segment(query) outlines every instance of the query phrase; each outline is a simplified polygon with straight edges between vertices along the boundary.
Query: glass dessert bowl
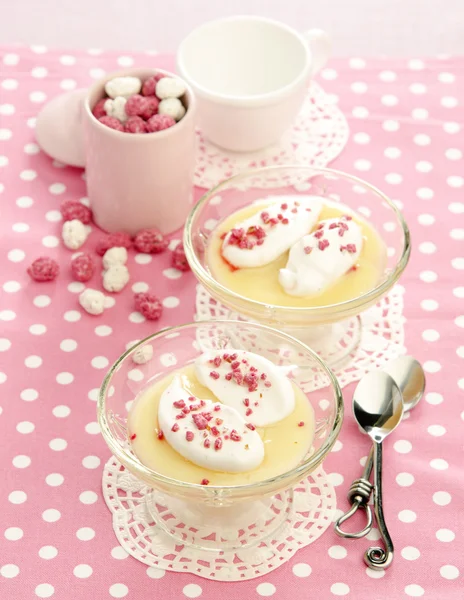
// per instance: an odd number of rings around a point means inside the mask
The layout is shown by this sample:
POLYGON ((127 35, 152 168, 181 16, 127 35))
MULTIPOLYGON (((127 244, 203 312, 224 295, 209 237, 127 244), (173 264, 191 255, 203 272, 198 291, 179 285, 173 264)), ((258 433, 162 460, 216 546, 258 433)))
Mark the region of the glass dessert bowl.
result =
MULTIPOLYGON (((216 320, 184 325, 163 330, 143 340, 124 353, 110 369, 100 389, 97 412, 103 437, 114 455, 123 466, 147 486, 146 508, 157 529, 175 538, 177 543, 214 551, 232 550, 253 547, 285 526, 293 511, 293 487, 319 467, 337 439, 343 421, 343 399, 339 385, 331 371, 313 350, 288 335, 259 324, 216 320), (210 470, 181 454, 188 445, 187 418, 174 417, 173 426, 160 432, 161 402, 177 377, 191 377, 191 368, 210 354, 218 353, 224 360, 205 365, 208 373, 218 371, 226 382, 237 354, 244 369, 255 370, 243 357, 254 357, 270 371, 260 381, 261 387, 251 390, 238 386, 232 392, 250 395, 252 410, 246 407, 247 421, 258 417, 252 414, 264 389, 280 391, 278 379, 282 379, 295 390, 295 405, 284 419, 266 426, 261 423, 255 428, 248 423, 235 439, 236 431, 214 433, 214 428, 190 425, 196 436, 215 442, 221 434, 224 445, 218 452, 213 445, 207 450, 214 461, 225 450, 225 460, 240 455, 248 460, 241 438, 245 438, 251 454, 256 458, 254 443, 262 444, 264 458, 261 464, 242 467, 241 472, 223 471, 217 466, 210 470), (148 406, 150 402, 157 402, 157 389, 165 389, 157 406, 158 416, 148 406), (182 448, 173 447, 173 435, 184 444, 182 448), (228 443, 232 450, 227 457, 228 443)), ((217 414, 227 420, 223 401, 212 404, 218 411, 209 409, 214 418, 210 423, 222 423, 217 414)), ((174 399, 179 413, 189 411, 176 389, 174 399)), ((186 415, 194 420, 195 406, 190 405, 191 413, 186 415)), ((288 397, 268 396, 284 403, 288 397)), ((189 400, 198 403, 202 393, 189 400)))
POLYGON ((410 236, 406 222, 394 202, 378 189, 361 179, 332 169, 290 166, 286 167, 266 167, 235 176, 221 183, 204 195, 191 211, 184 229, 184 246, 188 260, 196 277, 213 299, 229 309, 230 318, 243 318, 271 326, 291 334, 311 346, 333 367, 341 364, 358 345, 361 333, 360 314, 383 297, 397 281, 407 264, 410 254, 410 236), (322 287, 318 283, 324 261, 332 263, 340 258, 347 268, 336 276, 337 264, 322 287), (264 249, 267 243, 273 260, 256 268, 259 257, 248 268, 249 256, 264 249), (290 264, 298 252, 319 263, 309 271, 298 271, 303 261, 290 264), (283 288, 283 284, 303 288, 299 296, 283 288), (254 187, 257 177, 266 184, 265 190, 254 187), (251 247, 245 248, 238 258, 240 243, 247 244, 251 238, 251 247), (288 244, 280 247, 283 238, 275 234, 280 229, 288 244), (336 247, 339 256, 329 255, 336 247), (286 181, 285 188, 274 182, 286 181), (349 243, 356 239, 362 240, 360 244, 349 243), (278 221, 276 229, 271 231, 274 221, 278 221), (307 221, 312 210, 313 218, 307 221))

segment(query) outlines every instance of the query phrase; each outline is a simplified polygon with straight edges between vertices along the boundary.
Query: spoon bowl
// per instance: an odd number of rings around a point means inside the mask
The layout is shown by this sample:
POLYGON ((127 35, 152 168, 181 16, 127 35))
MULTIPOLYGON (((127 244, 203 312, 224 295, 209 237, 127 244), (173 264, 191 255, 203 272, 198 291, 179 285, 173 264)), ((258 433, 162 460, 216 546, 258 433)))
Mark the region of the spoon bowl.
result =
POLYGON ((382 371, 373 371, 363 377, 356 388, 353 398, 353 413, 357 422, 373 441, 378 443, 383 441, 400 423, 403 413, 403 401, 401 392, 393 377, 382 371))
POLYGON ((426 382, 425 374, 421 364, 411 356, 401 356, 387 364, 383 370, 392 377, 402 393, 405 412, 412 410, 418 403, 424 394, 426 382))

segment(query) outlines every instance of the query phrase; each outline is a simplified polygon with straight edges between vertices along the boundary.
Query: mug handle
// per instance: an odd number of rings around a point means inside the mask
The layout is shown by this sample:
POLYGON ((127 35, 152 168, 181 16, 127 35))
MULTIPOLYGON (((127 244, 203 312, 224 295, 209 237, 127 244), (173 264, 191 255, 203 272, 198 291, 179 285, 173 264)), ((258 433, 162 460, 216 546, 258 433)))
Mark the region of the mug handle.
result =
POLYGON ((332 42, 330 36, 324 30, 318 29, 311 29, 303 34, 305 39, 309 46, 312 54, 312 63, 311 76, 314 76, 326 63, 331 55, 332 47, 332 42))

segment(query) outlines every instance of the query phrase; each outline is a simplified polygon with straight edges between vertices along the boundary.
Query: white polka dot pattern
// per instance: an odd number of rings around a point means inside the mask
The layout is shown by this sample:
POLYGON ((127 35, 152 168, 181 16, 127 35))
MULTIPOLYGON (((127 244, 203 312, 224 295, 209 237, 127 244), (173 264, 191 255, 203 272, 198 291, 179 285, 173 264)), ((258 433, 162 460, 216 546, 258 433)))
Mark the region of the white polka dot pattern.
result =
MULTIPOLYGON (((34 138, 35 116, 47 100, 66 90, 78 89, 108 72, 134 65, 152 64, 152 56, 101 52, 57 52, 38 46, 0 52, 2 75, 0 107, 0 158, 2 206, 9 209, 0 221, 3 260, 0 276, 0 363, 2 450, 11 477, 6 478, 0 540, 0 581, 6 597, 15 597, 15 591, 24 589, 24 598, 62 598, 73 588, 77 600, 92 596, 107 598, 143 597, 149 585, 153 597, 216 599, 225 593, 223 585, 184 574, 179 576, 154 568, 142 569, 112 537, 110 521, 101 506, 101 468, 108 455, 95 422, 95 406, 102 377, 129 340, 143 338, 155 328, 130 307, 133 291, 153 290, 163 302, 164 314, 156 328, 192 320, 194 278, 171 267, 169 252, 156 256, 132 255, 131 285, 110 299, 103 318, 82 314, 76 299, 86 285, 71 280, 66 265, 71 254, 61 246, 59 204, 63 198, 82 199, 86 187, 74 170, 52 161, 41 152, 34 138), (35 284, 24 271, 39 254, 57 257, 63 269, 57 284, 35 284), (52 566, 66 555, 66 570, 52 566)), ((428 62, 421 59, 382 61, 354 57, 347 60, 335 60, 319 75, 325 89, 338 99, 352 129, 349 145, 334 166, 369 180, 393 198, 402 209, 412 231, 414 254, 401 282, 405 288, 406 346, 425 366, 428 382, 424 402, 401 426, 391 443, 385 487, 399 502, 391 506, 391 527, 397 547, 392 600, 408 597, 437 597, 444 589, 450 598, 459 594, 463 568, 458 559, 463 537, 455 522, 461 496, 455 448, 460 440, 464 413, 458 402, 464 388, 464 378, 457 368, 463 361, 464 287, 460 280, 464 267, 464 229, 462 121, 459 88, 463 79, 453 60, 428 62)), ((237 595, 253 598, 270 597, 280 600, 302 600, 309 589, 316 589, 321 597, 355 597, 361 584, 373 599, 379 594, 378 574, 364 567, 353 545, 326 534, 315 549, 300 550, 288 565, 255 581, 237 585, 237 595)), ((324 466, 338 494, 340 508, 346 509, 344 495, 360 457, 358 432, 345 428, 324 466)), ((161 352, 157 357, 159 366, 174 367, 176 358, 161 352)), ((141 381, 142 369, 132 369, 130 380, 141 381)), ((157 63, 172 68, 173 62, 158 56, 157 63)), ((381 231, 392 234, 391 224, 386 221, 381 231)), ((379 537, 375 528, 368 539, 379 537)), ((232 596, 234 584, 226 584, 232 596)))

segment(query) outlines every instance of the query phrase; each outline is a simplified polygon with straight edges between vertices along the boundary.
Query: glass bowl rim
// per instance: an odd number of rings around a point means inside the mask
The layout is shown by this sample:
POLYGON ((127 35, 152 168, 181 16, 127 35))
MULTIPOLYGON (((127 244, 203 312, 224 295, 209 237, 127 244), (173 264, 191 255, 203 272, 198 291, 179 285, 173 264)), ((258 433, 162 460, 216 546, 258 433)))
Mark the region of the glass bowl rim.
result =
POLYGON ((99 391, 97 403, 97 418, 103 438, 115 457, 124 456, 123 464, 129 464, 131 470, 164 484, 183 490, 209 490, 214 492, 229 491, 233 493, 252 491, 296 477, 301 473, 301 476, 313 466, 317 467, 335 444, 342 426, 344 415, 344 402, 340 385, 336 377, 328 365, 319 357, 317 353, 304 343, 290 335, 268 326, 257 323, 250 323, 234 320, 217 319, 191 322, 164 328, 144 338, 128 349, 113 363, 106 374, 99 391), (205 324, 224 325, 239 325, 256 328, 282 337, 293 344, 299 346, 315 360, 329 378, 329 385, 335 395, 335 413, 334 422, 328 437, 321 446, 308 460, 294 468, 271 478, 253 483, 231 486, 207 486, 182 481, 165 476, 147 467, 131 454, 122 448, 111 433, 105 411, 107 391, 111 384, 113 376, 127 357, 139 347, 169 332, 175 332, 195 326, 200 326, 205 324))
MULTIPOLYGON (((252 309, 262 312, 271 309, 277 311, 289 311, 295 315, 315 315, 332 310, 339 312, 345 312, 354 307, 370 303, 385 294, 398 280, 408 263, 411 251, 411 241, 409 228, 401 212, 388 196, 375 186, 356 176, 334 169, 323 167, 295 165, 278 165, 259 168, 245 171, 221 181, 201 196, 188 215, 184 228, 183 243, 187 259, 195 276, 204 284, 215 292, 219 297, 228 297, 246 304, 248 312, 252 309), (305 170, 313 170, 328 175, 335 175, 349 180, 365 187, 385 201, 396 216, 403 233, 404 245, 402 255, 398 260, 394 269, 382 283, 355 298, 338 303, 311 307, 296 307, 270 304, 251 299, 235 292, 218 282, 203 266, 197 258, 193 247, 192 236, 192 227, 194 220, 205 204, 225 186, 231 183, 267 172, 271 172, 284 169, 305 170)), ((262 188, 264 193, 266 188, 262 188)))

